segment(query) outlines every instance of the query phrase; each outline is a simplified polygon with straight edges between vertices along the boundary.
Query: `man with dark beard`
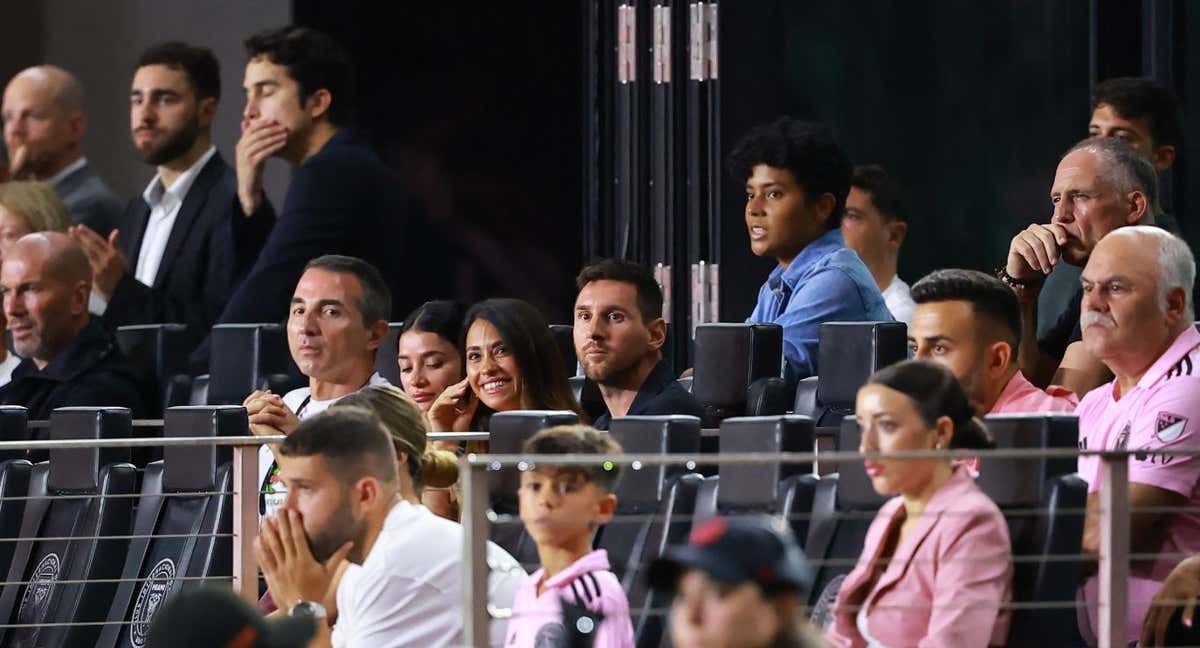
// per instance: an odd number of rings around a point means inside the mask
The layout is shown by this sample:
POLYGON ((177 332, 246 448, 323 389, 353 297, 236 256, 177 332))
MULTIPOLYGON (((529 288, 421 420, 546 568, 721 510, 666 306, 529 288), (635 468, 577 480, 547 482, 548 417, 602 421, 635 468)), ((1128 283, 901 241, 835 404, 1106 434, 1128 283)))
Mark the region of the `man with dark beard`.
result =
POLYGON ((104 317, 109 326, 170 322, 187 324, 190 336, 197 344, 213 325, 268 234, 274 220, 269 213, 255 217, 253 226, 235 227, 234 219, 244 219, 236 203, 237 176, 212 145, 210 130, 220 99, 219 65, 210 50, 172 41, 151 48, 142 54, 131 86, 130 113, 132 140, 139 156, 158 170, 141 196, 130 201, 117 228, 106 239, 85 225, 72 228, 71 234, 87 255, 96 279, 89 310, 104 317))
POLYGON ((596 429, 607 430, 612 417, 639 415, 690 415, 700 417, 703 411, 698 401, 674 380, 674 373, 662 358, 661 350, 666 338, 667 326, 662 315, 663 298, 661 290, 648 270, 638 264, 618 259, 607 259, 584 268, 577 278, 578 295, 576 300, 573 330, 577 357, 588 379, 597 384, 608 410, 593 423, 596 429))

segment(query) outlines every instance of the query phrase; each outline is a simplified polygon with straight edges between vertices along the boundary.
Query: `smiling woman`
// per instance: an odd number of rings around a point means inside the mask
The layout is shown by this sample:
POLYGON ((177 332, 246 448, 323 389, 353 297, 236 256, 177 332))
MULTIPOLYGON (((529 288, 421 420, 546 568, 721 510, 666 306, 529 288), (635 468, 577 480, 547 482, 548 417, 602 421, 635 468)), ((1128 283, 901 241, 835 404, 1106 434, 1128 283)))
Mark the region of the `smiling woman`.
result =
POLYGON ((582 421, 587 418, 572 394, 561 358, 545 320, 536 309, 524 301, 515 299, 491 299, 471 307, 465 320, 466 379, 447 388, 428 410, 433 431, 461 431, 485 429, 491 412, 526 409, 566 410, 576 412, 582 421))

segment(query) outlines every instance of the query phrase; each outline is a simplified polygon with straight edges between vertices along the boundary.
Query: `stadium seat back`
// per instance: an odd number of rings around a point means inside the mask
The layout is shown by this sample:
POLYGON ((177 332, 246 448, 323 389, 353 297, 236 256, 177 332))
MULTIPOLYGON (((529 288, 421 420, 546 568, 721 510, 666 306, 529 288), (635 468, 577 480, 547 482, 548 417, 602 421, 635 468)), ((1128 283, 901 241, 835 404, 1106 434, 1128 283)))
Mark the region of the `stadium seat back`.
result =
MULTIPOLYGON (((229 448, 210 445, 168 446, 163 460, 147 466, 138 503, 133 535, 140 536, 131 542, 124 562, 123 579, 108 612, 109 625, 105 627, 97 644, 106 648, 117 646, 136 648, 144 646, 153 616, 165 599, 184 587, 197 584, 180 579, 229 579, 232 574, 232 475, 229 448)), ((168 438, 238 436, 247 434, 246 412, 240 406, 172 408, 166 412, 165 433, 168 438)))
POLYGON ((818 354, 820 371, 817 383, 817 412, 813 416, 818 425, 837 425, 842 417, 853 412, 857 391, 875 371, 905 359, 907 355, 907 326, 900 322, 831 322, 820 325, 818 354))
POLYGON ((750 387, 756 380, 781 376, 782 362, 782 328, 773 324, 744 324, 717 323, 697 325, 695 337, 695 360, 692 391, 705 410, 705 427, 716 427, 724 418, 746 415, 750 387))
POLYGON ((664 637, 668 618, 662 613, 671 605, 671 593, 649 589, 646 583, 645 572, 650 562, 662 555, 667 547, 685 543, 695 521, 690 517, 695 507, 697 493, 705 478, 697 473, 687 473, 673 480, 655 515, 656 525, 648 529, 646 544, 641 553, 641 561, 635 570, 618 575, 628 596, 636 643, 639 646, 657 646, 664 637))
POLYGON ((115 337, 118 345, 129 362, 145 380, 150 397, 147 402, 152 407, 151 417, 157 418, 168 405, 166 399, 176 376, 188 374, 188 356, 193 346, 187 335, 187 327, 183 324, 166 323, 123 326, 116 329, 115 337))
POLYGON ((271 374, 298 375, 289 353, 284 327, 276 323, 257 323, 253 324, 219 324, 213 327, 211 334, 210 378, 207 385, 207 404, 220 405, 241 405, 249 393, 265 385, 271 374))
POLYGON ((548 326, 557 347, 564 366, 565 373, 568 377, 577 375, 578 371, 578 361, 574 346, 573 325, 553 324, 548 326))
POLYGON ((375 370, 390 383, 397 386, 401 386, 398 359, 398 345, 401 332, 402 322, 391 322, 387 334, 376 351, 375 362, 375 370))

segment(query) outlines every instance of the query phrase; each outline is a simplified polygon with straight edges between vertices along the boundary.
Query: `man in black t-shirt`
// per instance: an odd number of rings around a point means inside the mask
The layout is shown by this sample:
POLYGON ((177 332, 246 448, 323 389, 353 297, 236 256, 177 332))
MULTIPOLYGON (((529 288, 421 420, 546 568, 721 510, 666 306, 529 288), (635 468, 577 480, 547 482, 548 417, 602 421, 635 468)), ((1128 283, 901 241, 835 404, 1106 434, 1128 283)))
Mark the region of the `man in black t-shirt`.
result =
POLYGON ((632 415, 690 415, 700 417, 703 411, 698 401, 675 380, 674 373, 662 358, 661 350, 666 338, 666 324, 662 316, 663 295, 660 288, 648 270, 635 263, 610 258, 584 268, 577 278, 579 293, 576 300, 573 330, 576 354, 587 378, 598 386, 606 407, 606 412, 595 420, 594 428, 607 430, 613 417, 632 415))

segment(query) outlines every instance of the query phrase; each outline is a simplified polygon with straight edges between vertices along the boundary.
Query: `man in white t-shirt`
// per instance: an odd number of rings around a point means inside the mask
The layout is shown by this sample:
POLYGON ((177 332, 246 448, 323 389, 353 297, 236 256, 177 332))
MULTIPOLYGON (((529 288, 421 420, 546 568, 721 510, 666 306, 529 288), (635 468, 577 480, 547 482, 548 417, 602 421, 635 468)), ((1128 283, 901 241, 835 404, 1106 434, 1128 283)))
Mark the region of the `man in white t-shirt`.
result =
MULTIPOLYGON (((302 373, 309 377, 309 386, 293 390, 281 397, 268 391, 254 391, 244 402, 249 418, 251 432, 259 436, 288 434, 306 417, 323 411, 339 399, 369 384, 387 383, 374 369, 376 350, 387 333, 391 304, 390 291, 376 268, 357 258, 327 254, 310 261, 295 288, 287 322, 287 333, 290 352, 302 373)), ((271 516, 282 504, 286 493, 270 446, 260 448, 259 473, 263 491, 262 514, 271 516)))
POLYGON ((883 296, 888 309, 896 320, 909 324, 915 309, 908 284, 898 277, 897 271, 898 257, 908 231, 908 203, 903 187, 879 165, 858 165, 854 170, 841 227, 846 246, 855 250, 870 271, 883 296))
MULTIPOLYGON (((256 548, 270 590, 281 610, 291 615, 308 614, 318 618, 318 634, 308 647, 347 646, 440 648, 461 645, 463 572, 462 565, 463 527, 400 497, 399 470, 391 437, 373 414, 357 408, 338 408, 305 420, 278 448, 283 477, 290 490, 283 509, 264 523, 256 548), (350 563, 337 580, 338 565, 344 557, 350 563)), ((487 595, 490 608, 509 608, 525 574, 511 556, 489 542, 487 559, 491 572, 487 595)), ((493 623, 492 645, 503 644, 504 623, 493 623)))

